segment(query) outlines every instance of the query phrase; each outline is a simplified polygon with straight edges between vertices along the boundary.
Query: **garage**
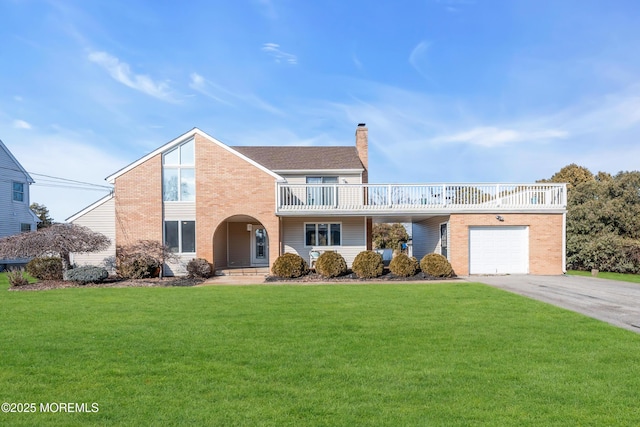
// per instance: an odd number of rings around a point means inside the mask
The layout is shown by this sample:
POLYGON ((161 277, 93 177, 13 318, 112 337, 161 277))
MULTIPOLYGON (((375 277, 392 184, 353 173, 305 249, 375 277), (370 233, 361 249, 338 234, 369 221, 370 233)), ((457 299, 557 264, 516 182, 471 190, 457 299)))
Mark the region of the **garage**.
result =
POLYGON ((529 274, 529 226, 469 226, 469 274, 529 274))

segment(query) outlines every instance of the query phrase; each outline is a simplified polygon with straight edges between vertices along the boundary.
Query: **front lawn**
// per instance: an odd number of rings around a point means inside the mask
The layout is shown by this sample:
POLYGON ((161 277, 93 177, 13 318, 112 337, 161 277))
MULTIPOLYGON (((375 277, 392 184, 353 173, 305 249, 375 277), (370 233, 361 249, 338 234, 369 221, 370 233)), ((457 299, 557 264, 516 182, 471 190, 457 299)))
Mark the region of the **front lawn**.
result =
POLYGON ((119 288, 67 289, 37 292, 8 292, 0 275, 0 402, 55 402, 98 403, 98 413, 0 413, 0 425, 292 425, 637 425, 640 421, 636 395, 640 387, 640 336, 584 316, 479 284, 459 283, 431 284, 225 286, 186 288, 119 288))
MULTIPOLYGON (((637 283, 640 283, 640 275, 634 274, 628 274, 608 272, 599 272, 597 276, 599 278, 637 283)), ((571 270, 566 273, 570 275, 587 276, 592 277, 591 272, 583 271, 571 270)))

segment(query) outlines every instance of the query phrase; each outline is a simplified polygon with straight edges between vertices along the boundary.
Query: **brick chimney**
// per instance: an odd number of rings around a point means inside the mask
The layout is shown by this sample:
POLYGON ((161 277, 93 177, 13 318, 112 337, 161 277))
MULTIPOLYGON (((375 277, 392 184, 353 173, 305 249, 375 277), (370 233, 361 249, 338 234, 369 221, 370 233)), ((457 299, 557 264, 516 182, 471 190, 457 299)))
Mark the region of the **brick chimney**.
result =
POLYGON ((359 157, 364 167, 362 178, 362 183, 368 183, 368 130, 365 123, 359 123, 356 130, 356 148, 359 157))

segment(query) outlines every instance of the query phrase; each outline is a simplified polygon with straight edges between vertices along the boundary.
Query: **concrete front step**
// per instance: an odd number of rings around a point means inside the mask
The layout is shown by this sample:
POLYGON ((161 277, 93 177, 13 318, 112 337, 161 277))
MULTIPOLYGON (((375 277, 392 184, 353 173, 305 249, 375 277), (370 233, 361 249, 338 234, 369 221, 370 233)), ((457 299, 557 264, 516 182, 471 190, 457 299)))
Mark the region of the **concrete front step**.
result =
POLYGON ((246 268, 219 269, 215 271, 215 276, 265 276, 269 274, 269 268, 265 267, 251 268, 248 267, 246 268))

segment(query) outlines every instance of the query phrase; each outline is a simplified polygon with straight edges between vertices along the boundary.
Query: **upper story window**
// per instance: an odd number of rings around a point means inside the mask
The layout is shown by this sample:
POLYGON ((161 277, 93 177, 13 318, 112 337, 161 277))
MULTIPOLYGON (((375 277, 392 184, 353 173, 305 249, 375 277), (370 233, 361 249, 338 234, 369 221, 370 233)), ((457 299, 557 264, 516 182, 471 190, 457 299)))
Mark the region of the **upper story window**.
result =
POLYGON ((31 224, 27 223, 21 223, 21 231, 22 233, 26 232, 30 232, 31 230, 31 224))
POLYGON ((195 201, 195 164, 194 141, 190 140, 166 153, 163 156, 163 201, 195 201))
POLYGON ((24 183, 17 182, 13 182, 12 189, 12 200, 15 201, 20 202, 24 202, 25 200, 24 183))
MULTIPOLYGON (((320 185, 320 186, 307 187, 307 204, 312 205, 333 205, 337 200, 337 196, 335 193, 335 189, 331 186, 320 185)), ((306 176, 306 184, 338 184, 338 176, 306 176)))

